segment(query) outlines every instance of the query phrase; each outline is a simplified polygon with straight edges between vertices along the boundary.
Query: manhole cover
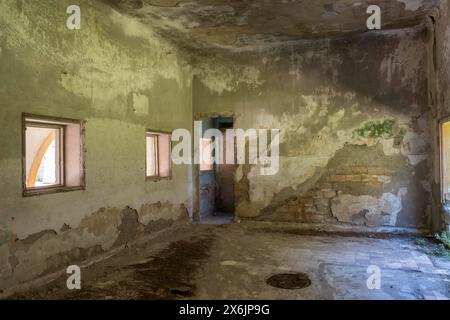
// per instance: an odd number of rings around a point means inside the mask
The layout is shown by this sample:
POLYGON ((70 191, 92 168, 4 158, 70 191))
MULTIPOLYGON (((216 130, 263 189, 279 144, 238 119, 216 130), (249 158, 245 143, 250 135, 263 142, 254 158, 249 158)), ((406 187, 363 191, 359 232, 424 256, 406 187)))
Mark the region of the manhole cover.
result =
POLYGON ((273 287, 285 289, 300 289, 308 287, 311 285, 311 281, 307 275, 302 273, 291 273, 289 274, 277 274, 272 276, 266 280, 267 284, 273 287))
POLYGON ((180 296, 188 297, 192 296, 192 294, 191 289, 186 287, 181 287, 183 288, 179 288, 171 289, 170 292, 175 295, 180 296))

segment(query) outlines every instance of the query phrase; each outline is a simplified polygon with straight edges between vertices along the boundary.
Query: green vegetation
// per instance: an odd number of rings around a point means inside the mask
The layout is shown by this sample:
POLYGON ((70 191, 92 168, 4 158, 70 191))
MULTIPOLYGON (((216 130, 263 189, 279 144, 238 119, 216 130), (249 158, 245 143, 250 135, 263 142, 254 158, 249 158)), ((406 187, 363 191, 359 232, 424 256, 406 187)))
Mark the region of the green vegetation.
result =
POLYGON ((439 233, 435 234, 435 239, 442 243, 442 245, 444 245, 446 249, 450 250, 450 231, 444 232, 446 231, 439 233))
POLYGON ((400 129, 397 124, 396 120, 390 119, 389 120, 379 121, 373 121, 365 123, 362 127, 354 130, 352 135, 364 138, 381 139, 388 139, 393 138, 397 136, 403 136, 407 133, 405 129, 400 129))
POLYGON ((424 238, 417 238, 415 242, 419 246, 420 246, 425 254, 435 256, 441 256, 450 257, 450 232, 443 232, 441 233, 435 234, 434 238, 438 243, 428 240, 424 238))
POLYGON ((429 243, 423 238, 417 238, 415 241, 417 245, 421 246, 425 246, 429 243))

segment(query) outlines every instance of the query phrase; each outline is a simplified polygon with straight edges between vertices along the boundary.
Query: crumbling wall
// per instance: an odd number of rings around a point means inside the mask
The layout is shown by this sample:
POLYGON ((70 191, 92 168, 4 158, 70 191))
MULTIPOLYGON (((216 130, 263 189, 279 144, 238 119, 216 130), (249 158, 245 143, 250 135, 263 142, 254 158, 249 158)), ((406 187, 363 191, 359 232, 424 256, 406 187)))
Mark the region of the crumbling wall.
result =
POLYGON ((222 65, 216 64, 207 68, 204 61, 193 85, 194 114, 233 114, 236 120, 235 128, 281 129, 280 169, 277 175, 262 177, 258 166, 239 166, 236 175, 236 212, 239 217, 256 219, 306 222, 340 223, 371 226, 399 226, 422 227, 428 224, 430 205, 430 176, 431 170, 430 125, 432 117, 428 103, 428 52, 432 31, 427 23, 416 27, 403 30, 371 32, 333 40, 303 41, 276 48, 264 48, 257 52, 234 52, 223 56, 222 65))
POLYGON ((46 1, 5 0, 0 2, 0 253, 0 289, 81 260, 132 240, 138 235, 154 231, 167 226, 181 217, 186 220, 192 197, 190 189, 191 170, 190 166, 174 166, 172 178, 161 181, 145 181, 145 129, 168 131, 192 127, 191 70, 175 47, 157 37, 146 27, 104 5, 99 1, 81 1, 81 30, 70 30, 66 28, 67 8, 73 2, 56 0, 46 1), (51 116, 86 120, 85 134, 86 162, 86 190, 44 195, 35 197, 22 197, 22 112, 51 116))

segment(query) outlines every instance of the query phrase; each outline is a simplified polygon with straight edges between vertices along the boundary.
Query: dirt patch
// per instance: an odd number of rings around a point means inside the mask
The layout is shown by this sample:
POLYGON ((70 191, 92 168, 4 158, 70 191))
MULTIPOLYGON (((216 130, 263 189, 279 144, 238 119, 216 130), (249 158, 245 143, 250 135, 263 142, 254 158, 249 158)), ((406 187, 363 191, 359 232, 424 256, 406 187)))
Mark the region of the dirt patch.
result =
POLYGON ((83 248, 75 247, 70 250, 56 254, 47 258, 46 261, 48 268, 40 275, 50 274, 48 273, 54 272, 72 264, 80 263, 85 260, 91 257, 99 255, 104 252, 101 245, 97 245, 87 248, 83 248))
POLYGON ((148 256, 140 262, 112 268, 95 265, 82 270, 82 290, 69 291, 66 287, 67 276, 63 275, 56 280, 43 287, 9 297, 9 299, 182 299, 194 296, 196 287, 194 277, 196 270, 203 264, 203 260, 207 258, 214 239, 212 235, 199 236, 170 243, 166 248, 154 255, 148 256))
MULTIPOLYGON (((134 273, 134 281, 143 285, 139 287, 143 290, 139 294, 141 299, 142 298, 173 299, 182 296, 193 296, 195 293, 195 284, 192 277, 196 270, 209 255, 208 253, 213 240, 211 237, 201 237, 188 240, 182 240, 172 243, 158 255, 148 257, 150 261, 139 264, 130 265, 129 267, 134 273)), ((126 283, 121 284, 126 286, 126 283)))
POLYGON ((118 227, 119 233, 118 237, 113 245, 116 246, 126 244, 135 239, 144 231, 144 227, 139 221, 139 216, 136 210, 131 208, 127 206, 121 213, 121 218, 122 220, 120 226, 118 227))
POLYGON ((150 233, 156 232, 169 227, 173 225, 175 221, 171 220, 163 219, 157 219, 159 220, 152 221, 148 223, 145 227, 145 232, 150 233))
POLYGON ((413 240, 417 238, 417 235, 405 233, 398 233, 376 232, 365 232, 343 231, 336 231, 312 230, 305 230, 290 228, 259 228, 254 230, 259 232, 278 233, 297 235, 304 236, 313 236, 336 237, 352 237, 361 238, 384 239, 388 240, 391 239, 409 239, 413 240))

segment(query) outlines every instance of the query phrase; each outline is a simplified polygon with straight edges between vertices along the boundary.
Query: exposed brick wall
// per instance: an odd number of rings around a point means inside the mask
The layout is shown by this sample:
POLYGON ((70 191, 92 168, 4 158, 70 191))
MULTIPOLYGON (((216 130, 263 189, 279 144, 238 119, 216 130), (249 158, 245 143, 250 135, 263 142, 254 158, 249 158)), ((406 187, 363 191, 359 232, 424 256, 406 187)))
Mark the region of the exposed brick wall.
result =
POLYGON ((337 197, 341 193, 344 186, 354 188, 358 188, 358 184, 365 187, 377 188, 381 190, 385 184, 390 182, 393 175, 393 171, 387 168, 362 166, 352 166, 342 167, 338 169, 329 169, 328 174, 324 175, 314 187, 301 196, 291 198, 284 204, 276 209, 276 213, 281 220, 302 222, 305 223, 320 223, 332 221, 336 221, 331 212, 331 200, 337 197))

